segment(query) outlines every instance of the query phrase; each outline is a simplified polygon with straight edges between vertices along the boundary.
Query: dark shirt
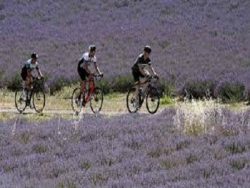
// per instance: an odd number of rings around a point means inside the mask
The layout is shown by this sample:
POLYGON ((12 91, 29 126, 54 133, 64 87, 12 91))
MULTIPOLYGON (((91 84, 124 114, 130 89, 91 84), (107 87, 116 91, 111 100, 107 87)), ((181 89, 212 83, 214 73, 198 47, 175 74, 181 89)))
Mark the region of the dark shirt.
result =
POLYGON ((139 65, 151 65, 151 61, 150 58, 147 58, 145 61, 143 54, 140 54, 137 59, 135 63, 132 68, 133 69, 135 70, 139 70, 139 65))

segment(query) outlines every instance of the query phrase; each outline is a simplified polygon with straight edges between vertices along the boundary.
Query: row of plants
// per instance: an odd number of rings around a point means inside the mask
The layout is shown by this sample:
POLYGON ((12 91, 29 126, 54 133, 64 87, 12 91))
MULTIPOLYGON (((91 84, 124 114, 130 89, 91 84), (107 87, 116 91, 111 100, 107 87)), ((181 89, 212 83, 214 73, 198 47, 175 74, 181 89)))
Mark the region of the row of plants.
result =
MULTIPOLYGON (((236 82, 223 81, 225 82, 207 81, 188 81, 179 89, 177 89, 172 81, 160 80, 157 86, 159 89, 162 96, 167 96, 184 98, 189 99, 206 99, 210 98, 215 99, 221 99, 222 102, 226 103, 235 102, 239 102, 249 100, 249 96, 248 91, 244 85, 245 84, 235 81, 236 82)), ((119 76, 111 80, 105 78, 97 83, 98 85, 103 88, 105 94, 116 92, 126 93, 133 84, 133 80, 132 76, 119 76)), ((60 77, 55 80, 48 82, 48 78, 45 78, 49 84, 46 88, 48 92, 52 95, 59 91, 64 87, 73 84, 75 84, 80 81, 76 78, 71 80, 66 79, 62 77, 60 77)), ((17 74, 5 84, 7 88, 13 91, 21 87, 21 77, 17 74)))

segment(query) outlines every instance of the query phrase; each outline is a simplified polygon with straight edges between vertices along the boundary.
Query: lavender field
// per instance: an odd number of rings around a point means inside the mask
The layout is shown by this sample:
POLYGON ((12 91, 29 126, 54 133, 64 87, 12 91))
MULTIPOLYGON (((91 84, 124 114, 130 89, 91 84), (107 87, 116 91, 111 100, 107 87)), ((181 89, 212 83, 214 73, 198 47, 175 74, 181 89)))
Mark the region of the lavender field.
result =
POLYGON ((45 188, 111 187, 115 188, 140 187, 150 188, 163 187, 186 188, 201 187, 250 188, 250 109, 243 103, 223 104, 219 102, 237 102, 250 99, 250 0, 244 0, 73 0, 0 0, 0 87, 1 91, 0 118, 0 188, 45 188), (159 75, 166 94, 162 99, 160 110, 154 115, 145 114, 143 110, 136 114, 127 114, 124 94, 116 91, 127 91, 129 84, 132 80, 131 68, 137 56, 147 44, 152 46, 152 63, 159 75), (103 113, 95 115, 86 113, 71 117, 71 108, 70 103, 71 89, 77 85, 78 77, 76 69, 78 60, 90 44, 96 44, 99 67, 104 73, 103 85, 105 90, 110 91, 110 95, 105 95, 103 113), (49 114, 37 114, 30 112, 23 114, 14 113, 14 94, 8 90, 20 86, 20 71, 22 65, 34 51, 38 53, 41 69, 46 78, 46 91, 60 91, 47 98, 46 108, 54 111, 49 114), (58 107, 68 113, 64 116, 58 112, 58 107), (186 96, 177 99, 172 97, 180 94, 186 96), (209 100, 192 100, 205 98, 209 100))
POLYGON ((48 78, 49 85, 52 87, 57 84, 68 83, 78 80, 76 70, 77 60, 92 42, 98 46, 98 55, 99 65, 105 74, 105 78, 112 83, 112 79, 118 76, 126 76, 130 74, 130 69, 135 59, 145 44, 151 45, 153 49, 152 59, 157 71, 161 77, 172 84, 175 89, 180 90, 187 81, 212 81, 213 88, 219 86, 223 83, 240 83, 244 85, 246 93, 250 87, 249 83, 250 61, 250 2, 246 0, 161 0, 154 1, 148 0, 94 0, 90 1, 75 0, 71 1, 35 0, 0 0, 0 86, 4 87, 10 85, 20 72, 20 64, 28 58, 31 52, 36 51, 40 56, 41 67, 48 78))
POLYGON ((241 187, 245 188, 249 187, 250 171, 250 115, 249 110, 240 113, 216 108, 210 111, 208 116, 204 116, 207 112, 199 114, 205 118, 207 123, 202 125, 195 118, 198 114, 189 119, 185 118, 191 115, 183 110, 167 109, 156 116, 142 115, 124 115, 111 118, 107 117, 86 115, 82 119, 64 120, 58 117, 52 121, 39 123, 29 123, 22 118, 7 122, 0 122, 0 187, 66 187, 70 188, 81 187, 188 187, 241 187))

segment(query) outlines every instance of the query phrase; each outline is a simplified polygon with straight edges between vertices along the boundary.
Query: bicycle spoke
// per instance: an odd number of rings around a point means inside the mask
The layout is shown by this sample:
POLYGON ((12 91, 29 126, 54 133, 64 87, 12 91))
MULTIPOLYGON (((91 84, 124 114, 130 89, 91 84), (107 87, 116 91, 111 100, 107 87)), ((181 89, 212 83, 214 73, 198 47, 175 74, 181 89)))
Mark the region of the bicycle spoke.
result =
POLYGON ((139 98, 140 97, 136 96, 136 88, 131 88, 128 93, 127 96, 126 101, 127 99, 127 108, 130 113, 134 113, 138 111, 141 105, 140 106, 139 98))
POLYGON ((82 107, 83 99, 83 94, 81 92, 80 88, 76 88, 73 92, 71 102, 72 108, 74 112, 79 113, 80 113, 82 107))

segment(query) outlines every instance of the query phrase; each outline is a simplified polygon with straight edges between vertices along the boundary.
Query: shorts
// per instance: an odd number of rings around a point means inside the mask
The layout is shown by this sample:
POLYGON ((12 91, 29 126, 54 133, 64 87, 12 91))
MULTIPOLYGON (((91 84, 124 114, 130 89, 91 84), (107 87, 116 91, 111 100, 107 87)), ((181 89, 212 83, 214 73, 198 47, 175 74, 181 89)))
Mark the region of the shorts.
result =
POLYGON ((86 70, 82 68, 78 68, 78 73, 82 81, 86 81, 89 75, 89 72, 88 74, 86 70))
POLYGON ((136 82, 140 80, 140 77, 143 78, 145 77, 139 70, 132 68, 132 74, 134 78, 135 83, 136 82))
POLYGON ((27 75, 27 68, 23 67, 21 71, 21 76, 23 81, 26 81, 27 75))

